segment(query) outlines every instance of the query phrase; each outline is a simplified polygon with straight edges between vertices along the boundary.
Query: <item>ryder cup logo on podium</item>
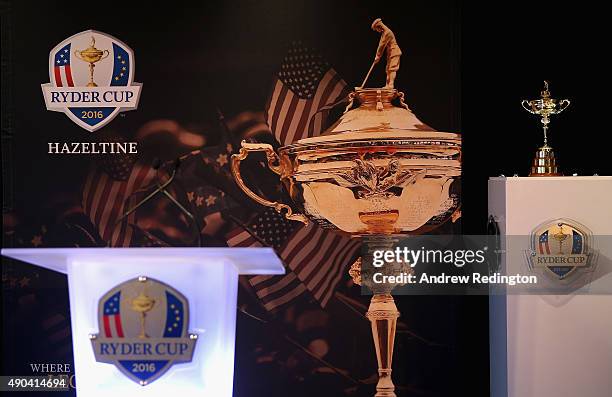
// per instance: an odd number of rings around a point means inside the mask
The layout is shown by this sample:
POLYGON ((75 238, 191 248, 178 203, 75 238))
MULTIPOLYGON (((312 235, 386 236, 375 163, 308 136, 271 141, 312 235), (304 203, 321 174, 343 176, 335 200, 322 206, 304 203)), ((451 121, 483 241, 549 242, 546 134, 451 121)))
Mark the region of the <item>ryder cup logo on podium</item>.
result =
POLYGON ((557 219, 546 222, 535 228, 531 235, 530 265, 533 269, 542 268, 547 270, 547 274, 557 280, 564 280, 574 273, 586 272, 590 270, 592 260, 591 247, 592 234, 586 227, 575 221, 563 219, 557 219))
POLYGON ((128 377, 143 386, 148 384, 162 376, 174 363, 191 362, 198 335, 188 334, 189 308, 188 301, 182 294, 166 284, 140 275, 137 279, 130 280, 119 285, 109 291, 100 299, 98 307, 98 318, 100 331, 99 335, 90 335, 96 361, 113 364, 128 377))
POLYGON ((134 52, 125 44, 112 36, 93 30, 89 30, 74 35, 57 45, 51 52, 49 58, 49 71, 50 83, 41 84, 47 109, 51 111, 63 112, 79 126, 89 131, 94 131, 109 123, 121 112, 137 109, 142 84, 133 82, 134 74, 134 52))

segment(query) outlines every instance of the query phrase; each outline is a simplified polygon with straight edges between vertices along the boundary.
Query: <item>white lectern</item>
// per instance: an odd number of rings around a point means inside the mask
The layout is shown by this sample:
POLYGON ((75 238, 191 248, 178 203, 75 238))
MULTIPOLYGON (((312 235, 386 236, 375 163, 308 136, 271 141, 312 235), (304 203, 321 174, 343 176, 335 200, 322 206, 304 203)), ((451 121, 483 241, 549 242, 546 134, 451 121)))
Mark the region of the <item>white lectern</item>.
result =
POLYGON ((271 248, 61 248, 56 249, 2 249, 2 255, 67 274, 69 294, 77 392, 78 397, 193 396, 232 397, 238 275, 284 274, 284 266, 271 248))
MULTIPOLYGON (((590 230, 597 255, 596 266, 588 276, 589 283, 579 285, 570 295, 499 295, 490 297, 490 340, 491 396, 496 397, 609 397, 612 389, 612 264, 612 243, 612 176, 574 177, 502 177, 489 179, 489 212, 498 223, 503 243, 512 244, 522 241, 541 225, 559 219, 583 225, 590 230)), ((556 254, 560 248, 572 246, 572 238, 566 226, 567 239, 559 229, 558 238, 543 231, 535 243, 536 248, 542 251, 544 257, 556 254)), ((502 257, 502 266, 512 273, 527 268, 526 261, 519 250, 503 247, 507 251, 502 257)), ((553 267, 548 286, 562 285, 566 280, 564 267, 553 267)), ((576 241, 581 242, 582 237, 577 236, 576 241)))

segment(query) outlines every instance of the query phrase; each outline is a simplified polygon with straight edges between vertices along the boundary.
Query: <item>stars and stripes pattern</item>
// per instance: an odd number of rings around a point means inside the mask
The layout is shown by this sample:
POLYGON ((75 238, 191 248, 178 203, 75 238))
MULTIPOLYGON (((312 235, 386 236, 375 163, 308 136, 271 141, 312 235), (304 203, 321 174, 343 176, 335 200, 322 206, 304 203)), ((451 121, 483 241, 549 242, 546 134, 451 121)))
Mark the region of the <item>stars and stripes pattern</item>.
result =
POLYGON ((51 350, 56 357, 60 357, 71 356, 72 352, 72 339, 70 319, 65 313, 63 307, 54 307, 44 313, 41 325, 47 337, 45 346, 51 350))
POLYGON ((74 87, 70 63, 71 57, 71 44, 69 43, 56 52, 54 56, 54 78, 56 87, 74 87))
POLYGON ((117 221, 127 209, 131 207, 136 201, 133 197, 133 193, 150 184, 155 174, 154 170, 150 166, 138 163, 132 164, 126 160, 119 160, 120 164, 116 165, 116 169, 112 170, 107 167, 96 167, 87 177, 83 191, 82 204, 84 210, 98 230, 99 235, 112 247, 130 247, 133 236, 133 229, 128 225, 136 223, 136 212, 130 214, 125 221, 118 224, 117 221))
POLYGON ((330 65, 317 53, 311 49, 304 46, 299 42, 294 42, 290 47, 273 84, 273 89, 265 109, 266 121, 280 145, 286 145, 303 138, 316 136, 320 135, 325 127, 324 123, 332 106, 348 94, 347 85, 330 65))
POLYGON ((573 230, 572 233, 573 237, 572 238, 572 254, 579 254, 583 253, 583 240, 582 235, 575 230, 573 230))
POLYGON ((281 245, 282 238, 278 235, 287 231, 281 216, 275 217, 268 211, 249 226, 249 230, 239 227, 227 236, 227 244, 232 247, 260 247, 266 245, 273 246, 286 267, 286 274, 281 276, 260 275, 250 277, 249 281, 267 310, 275 311, 291 303, 297 298, 307 292, 324 308, 330 299, 348 264, 352 261, 360 245, 358 240, 335 234, 314 225, 296 227, 289 235, 281 245))
POLYGON ((120 303, 121 291, 119 291, 112 295, 104 302, 103 307, 104 312, 103 315, 103 324, 105 337, 112 338, 117 338, 115 337, 123 338, 124 336, 121 320, 120 307, 120 303))
POLYGON ((549 239, 549 231, 547 230, 539 236, 539 248, 540 254, 545 254, 550 255, 551 251, 550 252, 549 239))
POLYGON ((183 333, 184 315, 184 310, 183 303, 173 294, 168 291, 165 292, 166 298, 166 320, 163 337, 181 337, 183 333))
POLYGON ((114 60, 113 69, 113 73, 112 78, 110 84, 112 86, 126 86, 129 84, 130 64, 130 58, 128 53, 120 46, 113 42, 113 56, 114 60))
POLYGON ((290 268, 306 286, 316 300, 320 303, 321 307, 325 307, 342 277, 346 266, 354 260, 354 256, 360 246, 359 240, 353 239, 330 232, 315 225, 309 227, 300 227, 290 242, 280 254, 290 268))

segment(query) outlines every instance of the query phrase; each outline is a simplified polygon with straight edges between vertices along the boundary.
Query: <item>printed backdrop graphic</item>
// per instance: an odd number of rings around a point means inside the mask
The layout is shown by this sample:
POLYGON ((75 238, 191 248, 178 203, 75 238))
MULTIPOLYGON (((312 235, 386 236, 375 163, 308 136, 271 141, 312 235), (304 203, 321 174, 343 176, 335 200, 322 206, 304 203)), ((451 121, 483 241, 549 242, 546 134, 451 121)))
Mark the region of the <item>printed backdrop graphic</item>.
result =
MULTIPOLYGON (((244 229, 259 227, 262 209, 241 194, 228 176, 227 160, 245 138, 278 145, 315 132, 305 127, 317 90, 270 103, 275 86, 290 93, 279 72, 292 42, 299 40, 322 53, 320 82, 345 82, 348 90, 361 83, 370 66, 380 37, 369 26, 380 16, 393 31, 403 52, 395 86, 406 93, 406 102, 419 119, 436 130, 463 132, 462 232, 483 235, 487 217, 487 177, 526 173, 542 137, 540 125, 520 108, 520 99, 537 95, 544 78, 550 81, 555 94, 572 100, 573 107, 551 123, 551 143, 566 174, 610 174, 605 118, 596 116, 609 113, 609 102, 592 99, 611 90, 606 77, 610 65, 602 55, 601 40, 609 26, 605 10, 574 5, 569 9, 548 3, 510 4, 489 18, 482 18, 482 4, 449 0, 420 2, 296 1, 175 2, 164 8, 138 2, 2 1, 2 68, 3 246, 10 247, 165 246, 227 246, 234 231, 247 243, 273 245, 268 236, 283 238, 279 253, 301 233, 255 233, 252 243, 244 229), (90 66, 73 53, 89 48, 92 39, 85 29, 95 29, 95 48, 110 54, 94 64, 94 81, 100 90, 133 90, 137 80, 146 88, 136 110, 121 113, 118 105, 91 107, 93 119, 81 120, 83 103, 56 109, 69 117, 48 110, 41 94, 41 82, 62 90, 87 90, 90 66), (137 155, 49 155, 49 142, 138 142, 137 155), (117 224, 122 213, 150 193, 158 181, 166 181, 180 157, 176 180, 168 187, 175 198, 195 215, 193 222, 161 194, 117 224), (128 81, 114 79, 120 49, 128 53, 128 81), (542 26, 566 39, 548 40, 543 51, 541 37, 524 32, 541 32, 542 26), (294 121, 275 113, 276 105, 289 107, 295 101, 294 121), (69 58, 64 64, 61 51, 68 49, 69 58), (289 131, 292 123, 303 128, 289 131), (552 15, 564 9, 566 16, 552 15), (162 165, 155 171, 156 158, 162 165)), ((288 254, 286 266, 299 270, 287 289, 275 289, 273 280, 254 285, 243 278, 239 294, 241 309, 237 323, 235 396, 296 397, 371 397, 376 373, 370 324, 363 316, 368 302, 341 267, 352 261, 332 261, 325 275, 335 283, 311 285, 288 254), (259 295, 276 298, 306 290, 275 313, 259 295)), ((398 327, 393 376, 398 396, 488 395, 488 299, 484 297, 417 297, 396 300, 402 315, 398 327)), ((3 374, 30 375, 32 362, 71 362, 71 328, 65 277, 3 259, 3 374)), ((271 200, 289 200, 257 157, 244 165, 249 183, 271 200)), ((372 86, 384 85, 384 65, 377 65, 369 80, 372 86)), ((342 111, 342 106, 317 113, 333 123, 342 111)), ((292 74, 305 71, 290 61, 292 74)), ((334 94, 323 101, 327 104, 339 98, 334 94)), ((309 264, 317 273, 324 267, 309 264)), ((311 125, 323 125, 320 116, 311 125)))

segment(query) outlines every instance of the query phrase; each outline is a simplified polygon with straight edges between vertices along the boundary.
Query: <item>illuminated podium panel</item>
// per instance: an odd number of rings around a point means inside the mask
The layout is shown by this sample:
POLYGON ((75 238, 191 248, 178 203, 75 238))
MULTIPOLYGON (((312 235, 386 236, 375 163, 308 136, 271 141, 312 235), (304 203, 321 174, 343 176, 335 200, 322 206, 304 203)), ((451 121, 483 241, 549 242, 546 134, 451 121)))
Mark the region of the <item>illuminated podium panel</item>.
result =
POLYGON ((5 256, 67 274, 69 294, 76 383, 78 397, 193 396, 232 397, 238 279, 239 274, 259 275, 284 274, 284 266, 271 248, 59 248, 55 249, 2 249, 5 256))
POLYGON ((549 294, 531 295, 525 294, 491 295, 490 300, 490 363, 491 397, 541 397, 564 396, 608 397, 612 388, 612 299, 611 291, 612 279, 612 177, 604 176, 587 177, 531 177, 491 178, 488 185, 489 212, 498 223, 504 252, 501 257, 502 268, 509 273, 525 272, 528 268, 529 257, 549 259, 561 258, 551 266, 541 266, 547 288, 563 285, 572 293, 560 295, 549 294), (571 281, 579 272, 588 270, 566 265, 562 260, 573 255, 573 263, 577 263, 587 245, 594 249, 587 256, 597 259, 591 262, 590 273, 584 273, 583 281, 574 287, 571 281), (529 251, 516 250, 517 241, 531 241, 533 245, 529 251), (580 228, 588 230, 590 234, 581 235, 580 228))

